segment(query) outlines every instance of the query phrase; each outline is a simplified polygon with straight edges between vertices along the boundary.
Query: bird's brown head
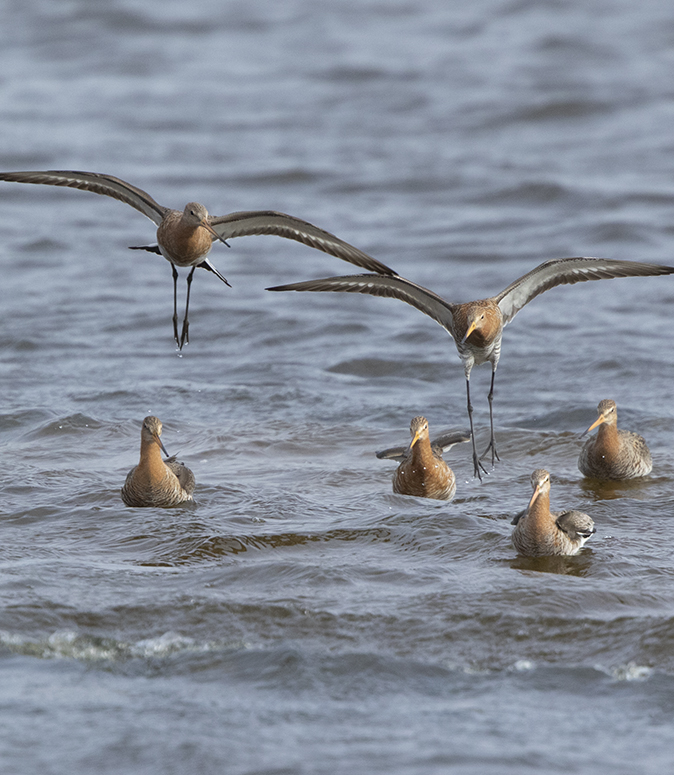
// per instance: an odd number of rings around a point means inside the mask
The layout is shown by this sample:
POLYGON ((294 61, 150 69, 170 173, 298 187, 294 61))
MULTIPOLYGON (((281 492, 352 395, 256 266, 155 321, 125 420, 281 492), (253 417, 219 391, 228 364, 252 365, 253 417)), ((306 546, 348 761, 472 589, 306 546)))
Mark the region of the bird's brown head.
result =
POLYGON ((428 438, 429 432, 428 422, 426 418, 422 416, 418 416, 413 418, 410 425, 410 432, 412 439, 410 446, 411 449, 420 439, 428 438))
POLYGON ((611 425, 617 425, 617 406, 615 401, 610 399, 605 399, 599 402, 597 409, 598 411, 598 417, 582 435, 587 434, 595 428, 602 424, 611 425))
POLYGON ((461 343, 467 342, 475 346, 480 347, 488 345, 499 335, 502 325, 497 305, 475 302, 466 306, 465 323, 465 331, 462 338, 461 343))
POLYGON ((159 447, 166 456, 169 456, 160 438, 162 431, 162 423, 156 416, 148 416, 144 419, 141 431, 141 441, 147 444, 156 443, 159 447))
POLYGON ((217 239, 227 245, 228 243, 215 231, 210 222, 210 217, 208 211, 202 204, 195 202, 190 202, 185 207, 183 213, 183 221, 195 228, 201 227, 210 233, 213 239, 217 239))
POLYGON ((527 508, 531 508, 532 506, 541 495, 548 495, 550 490, 550 475, 548 471, 543 469, 536 469, 531 476, 531 483, 533 488, 533 492, 527 508))
POLYGON ((208 223, 208 219, 209 215, 207 209, 201 204, 197 202, 190 202, 185 207, 183 213, 183 219, 195 227, 203 225, 204 223, 208 223))

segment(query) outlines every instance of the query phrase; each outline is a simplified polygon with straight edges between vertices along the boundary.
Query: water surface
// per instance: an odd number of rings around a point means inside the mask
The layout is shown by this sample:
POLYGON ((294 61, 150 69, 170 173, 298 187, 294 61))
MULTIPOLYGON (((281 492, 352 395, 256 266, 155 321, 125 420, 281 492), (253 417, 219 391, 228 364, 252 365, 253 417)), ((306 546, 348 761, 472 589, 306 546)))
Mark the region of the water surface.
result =
MULTIPOLYGON (((200 271, 192 288, 190 344, 178 355, 171 337, 172 287, 169 266, 162 258, 125 249, 154 240, 152 223, 119 202, 71 190, 2 184, 0 439, 3 452, 0 647, 3 773, 495 773, 524 772, 663 773, 670 765, 674 736, 674 575, 669 520, 674 515, 672 278, 663 277, 590 283, 550 291, 523 310, 506 331, 494 398, 501 462, 482 484, 472 479, 469 444, 448 453, 458 479, 457 498, 448 504, 396 496, 391 489, 392 465, 375 459, 374 450, 406 442, 410 418, 423 412, 434 431, 466 427, 464 374, 450 338, 433 321, 397 301, 330 294, 268 294, 265 286, 354 271, 350 265, 295 243, 270 237, 236 239, 210 256, 233 288, 200 271), (541 466, 552 471, 552 506, 586 509, 596 521, 597 534, 577 558, 519 559, 510 544, 510 520, 530 498, 530 473, 541 466), (140 423, 148 413, 163 419, 165 446, 195 470, 196 503, 172 510, 125 508, 118 491, 138 455, 140 423), (655 463, 651 478, 603 487, 582 481, 576 465, 581 439, 603 397, 617 400, 620 424, 647 437, 655 463)), ((319 224, 453 301, 489 296, 548 257, 594 255, 672 264, 672 10, 660 0, 550 4, 485 0, 461 8, 435 0, 384 3, 342 0, 320 9, 310 2, 52 2, 29 0, 0 10, 1 169, 83 169, 114 174, 148 190, 164 206, 199 200, 215 215, 241 209, 279 209, 319 224)), ((475 369, 472 384, 479 443, 487 445, 489 369, 475 369)))

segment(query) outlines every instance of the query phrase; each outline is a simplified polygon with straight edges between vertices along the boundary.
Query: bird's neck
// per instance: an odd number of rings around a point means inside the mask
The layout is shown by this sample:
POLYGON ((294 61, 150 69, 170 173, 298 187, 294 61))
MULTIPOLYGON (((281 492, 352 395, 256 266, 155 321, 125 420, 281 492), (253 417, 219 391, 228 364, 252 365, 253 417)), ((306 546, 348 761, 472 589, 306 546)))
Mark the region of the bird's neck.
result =
POLYGON ((434 457, 429 438, 420 438, 411 449, 411 458, 414 465, 420 465, 428 468, 434 461, 434 457))
POLYGON ((555 519, 550 510, 550 498, 549 493, 540 493, 528 511, 527 516, 529 527, 532 531, 544 530, 549 529, 551 523, 555 523, 555 519))
POLYGON ((212 245, 212 237, 206 229, 197 224, 191 223, 179 211, 173 211, 162 221, 157 231, 157 240, 162 249, 163 254, 171 261, 179 266, 189 266, 198 263, 209 253, 212 245))
POLYGON ((617 454, 620 448, 620 440, 617 425, 617 423, 603 423, 598 429, 595 447, 599 448, 605 457, 617 454))
POLYGON ((461 305, 457 305, 457 309, 454 313, 454 317, 457 337, 460 343, 468 330, 469 313, 477 309, 484 318, 468 337, 466 341, 469 344, 479 348, 487 347, 494 343, 501 335, 503 326, 500 308, 490 299, 461 305))
POLYGON ((163 478, 167 470, 163 460, 159 445, 154 440, 150 441, 141 440, 141 448, 140 461, 138 467, 139 471, 151 479, 163 478))

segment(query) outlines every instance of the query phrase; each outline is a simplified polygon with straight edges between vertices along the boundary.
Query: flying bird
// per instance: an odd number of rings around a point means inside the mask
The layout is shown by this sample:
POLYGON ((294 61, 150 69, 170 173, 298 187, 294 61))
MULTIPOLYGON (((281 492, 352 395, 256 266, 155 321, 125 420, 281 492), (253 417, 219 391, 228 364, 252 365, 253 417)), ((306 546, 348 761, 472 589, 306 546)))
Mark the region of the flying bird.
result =
POLYGON ((275 211, 243 211, 221 216, 211 216, 202 204, 189 202, 182 211, 170 209, 159 204, 146 192, 118 178, 104 174, 76 171, 24 171, 0 173, 0 181, 40 184, 75 188, 114 198, 126 203, 153 221, 157 227, 157 245, 135 246, 130 249, 142 249, 162 255, 171 263, 174 286, 174 307, 173 322, 174 338, 180 349, 189 341, 188 312, 192 279, 196 267, 201 267, 213 273, 229 287, 228 281, 210 262, 207 257, 214 241, 218 240, 227 245, 226 240, 241 236, 258 235, 275 235, 297 241, 349 262, 367 271, 391 275, 395 274, 389 267, 326 231, 296 217, 275 211), (187 279, 187 295, 181 332, 178 336, 177 295, 177 267, 190 267, 187 279))
POLYGON ((674 274, 674 267, 628 261, 583 257, 549 259, 516 280, 495 296, 480 300, 463 303, 450 303, 437 294, 398 275, 390 276, 367 274, 334 277, 276 286, 266 290, 275 291, 348 292, 395 298, 413 306, 439 323, 453 338, 464 367, 466 383, 467 405, 472 439, 474 474, 481 479, 481 470, 485 471, 476 450, 470 389, 470 375, 474 366, 489 362, 492 368, 491 384, 488 396, 490 415, 490 441, 483 457, 491 451, 492 466, 498 458, 495 444, 493 414, 494 378, 500 355, 503 330, 519 310, 541 293, 561 284, 572 284, 585 281, 624 277, 674 274))

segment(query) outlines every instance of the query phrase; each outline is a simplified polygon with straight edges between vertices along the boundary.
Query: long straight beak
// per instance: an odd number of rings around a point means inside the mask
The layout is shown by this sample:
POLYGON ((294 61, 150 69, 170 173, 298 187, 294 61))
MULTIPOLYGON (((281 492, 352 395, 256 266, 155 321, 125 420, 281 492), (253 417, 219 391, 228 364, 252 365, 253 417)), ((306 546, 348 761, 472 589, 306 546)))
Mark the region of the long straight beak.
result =
POLYGON ((200 224, 202 227, 206 229, 209 233, 228 247, 230 246, 225 239, 220 236, 206 220, 202 220, 200 224))
POLYGON ((601 424, 605 422, 605 418, 606 419, 604 415, 600 415, 594 423, 582 434, 580 438, 582 438, 588 433, 597 427, 601 424))
POLYGON ((461 341, 461 344, 463 344, 467 341, 468 337, 472 334, 476 327, 476 323, 474 320, 470 325, 461 341))
POLYGON ((409 445, 408 449, 411 450, 419 439, 420 437, 420 431, 417 431, 414 436, 409 445))
POLYGON ((529 510, 532 506, 540 494, 541 490, 540 487, 537 486, 532 495, 528 505, 527 510, 529 510))
POLYGON ((166 450, 163 444, 163 443, 158 435, 154 435, 154 438, 157 443, 160 447, 162 451, 167 458, 169 457, 169 454, 166 450))

